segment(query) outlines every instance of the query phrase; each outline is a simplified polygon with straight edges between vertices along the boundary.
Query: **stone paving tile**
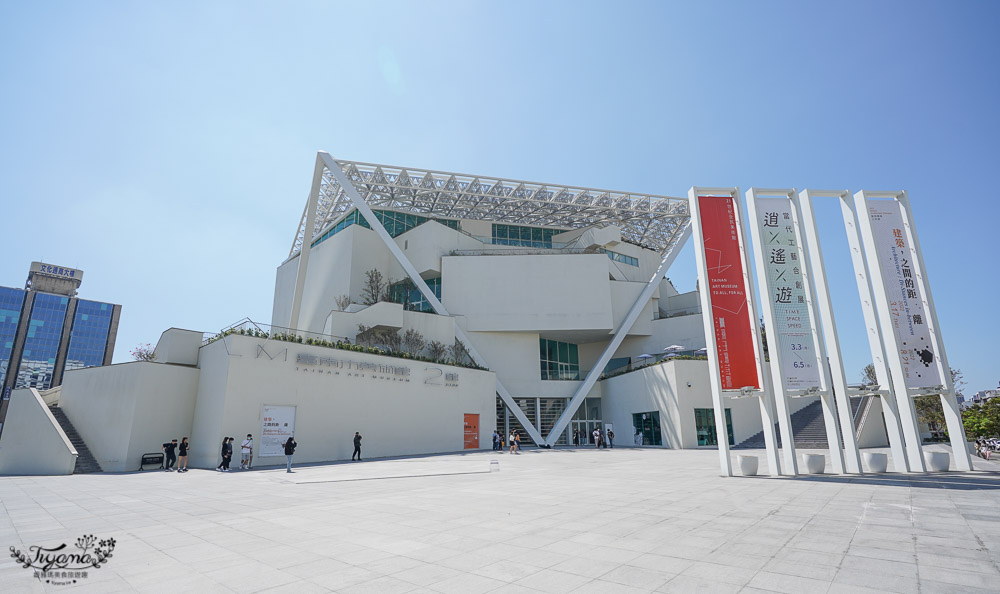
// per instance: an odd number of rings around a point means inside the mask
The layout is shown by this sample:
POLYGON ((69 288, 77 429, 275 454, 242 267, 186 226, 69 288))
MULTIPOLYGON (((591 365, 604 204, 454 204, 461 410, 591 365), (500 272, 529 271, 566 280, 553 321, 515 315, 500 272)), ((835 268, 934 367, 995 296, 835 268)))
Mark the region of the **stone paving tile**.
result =
MULTIPOLYGON (((501 458, 501 472, 459 475, 447 471, 450 465, 489 464, 490 453, 366 463, 363 468, 332 465, 298 468, 292 483, 282 471, 264 469, 227 475, 197 470, 187 474, 154 473, 55 477, 0 477, 0 546, 71 544, 83 533, 118 540, 114 558, 85 584, 59 591, 230 592, 577 592, 862 592, 873 591, 969 592, 1000 590, 1000 467, 973 475, 768 478, 717 477, 717 452, 615 448, 614 452, 586 450, 526 451, 523 456, 501 458), (435 477, 395 478, 409 463, 444 471, 435 477), (366 481, 333 482, 347 473, 364 473, 366 481), (510 492, 524 494, 515 501, 496 496, 510 492)), ((0 559, 0 593, 58 591, 40 584, 10 559, 0 559)))
POLYGON ((718 581, 683 575, 679 575, 669 581, 654 591, 672 594, 734 594, 742 590, 741 586, 718 581))

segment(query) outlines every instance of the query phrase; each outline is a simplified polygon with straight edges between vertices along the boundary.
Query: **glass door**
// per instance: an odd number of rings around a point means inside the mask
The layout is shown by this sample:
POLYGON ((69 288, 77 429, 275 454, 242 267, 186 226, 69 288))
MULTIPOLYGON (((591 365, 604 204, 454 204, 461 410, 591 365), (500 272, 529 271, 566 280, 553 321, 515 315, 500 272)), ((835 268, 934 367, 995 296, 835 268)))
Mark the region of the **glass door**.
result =
MULTIPOLYGON (((696 430, 697 438, 699 446, 713 446, 718 445, 716 427, 714 415, 714 409, 695 408, 694 410, 695 414, 696 430)), ((726 408, 725 413, 727 425, 727 435, 730 446, 735 445, 732 424, 731 413, 731 409, 726 408)))

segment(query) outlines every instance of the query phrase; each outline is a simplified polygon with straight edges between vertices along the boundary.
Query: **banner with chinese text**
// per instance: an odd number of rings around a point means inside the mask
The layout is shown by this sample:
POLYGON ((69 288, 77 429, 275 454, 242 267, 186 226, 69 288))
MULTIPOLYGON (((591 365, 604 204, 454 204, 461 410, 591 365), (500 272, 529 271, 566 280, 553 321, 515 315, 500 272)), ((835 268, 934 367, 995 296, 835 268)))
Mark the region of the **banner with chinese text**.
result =
POLYGON ((258 455, 262 457, 271 456, 284 456, 284 445, 288 438, 294 435, 296 406, 280 406, 264 405, 262 415, 262 426, 259 451, 258 455))
POLYGON ((914 269, 916 255, 905 232, 902 204, 894 200, 869 201, 869 211, 876 250, 887 294, 893 326, 900 348, 899 354, 903 364, 904 375, 908 389, 945 385, 937 363, 934 343, 930 337, 929 321, 925 310, 922 284, 917 281, 914 269))
POLYGON ((722 390, 735 390, 749 386, 760 389, 761 385, 758 377, 752 326, 754 316, 748 310, 748 289, 745 284, 745 264, 740 244, 740 235, 743 230, 739 228, 735 209, 739 207, 730 196, 700 196, 698 200, 699 212, 707 275, 707 280, 720 373, 722 390))
POLYGON ((808 308, 808 293, 803 272, 803 255, 796 237, 791 199, 783 198, 756 198, 761 252, 757 257, 762 258, 766 274, 766 296, 774 316, 774 327, 767 330, 770 357, 780 357, 783 387, 788 390, 800 390, 821 385, 808 308))
POLYGON ((464 414, 464 449, 479 449, 479 414, 464 414))

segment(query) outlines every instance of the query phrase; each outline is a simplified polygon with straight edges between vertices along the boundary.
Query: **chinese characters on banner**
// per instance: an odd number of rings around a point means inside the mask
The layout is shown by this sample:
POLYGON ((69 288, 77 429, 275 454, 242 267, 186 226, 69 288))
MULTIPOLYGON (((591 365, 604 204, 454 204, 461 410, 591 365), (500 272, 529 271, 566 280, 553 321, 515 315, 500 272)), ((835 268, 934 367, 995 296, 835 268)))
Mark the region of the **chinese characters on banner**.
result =
POLYGON ((895 334, 898 340, 905 379, 908 388, 932 387, 944 384, 937 362, 924 305, 921 284, 916 279, 914 265, 916 255, 904 231, 902 207, 897 201, 885 201, 869 202, 869 210, 877 255, 881 268, 895 334))
POLYGON ((744 281, 744 265, 735 210, 737 206, 731 197, 702 196, 698 198, 699 211, 703 237, 710 298, 721 379, 721 389, 734 390, 749 386, 760 389, 754 348, 751 314, 748 310, 747 291, 744 281))
POLYGON ((479 414, 464 414, 464 449, 479 449, 479 414))
POLYGON ((294 435, 296 406, 278 406, 264 405, 262 415, 262 426, 259 450, 259 456, 284 456, 284 445, 288 438, 294 435))
POLYGON ((787 198, 758 198, 756 201, 763 259, 766 271, 766 291, 774 316, 774 328, 769 328, 767 334, 769 341, 771 357, 778 356, 781 362, 783 387, 788 390, 800 390, 820 385, 820 371, 817 366, 807 300, 807 293, 802 267, 802 254, 796 238, 791 200, 787 198))

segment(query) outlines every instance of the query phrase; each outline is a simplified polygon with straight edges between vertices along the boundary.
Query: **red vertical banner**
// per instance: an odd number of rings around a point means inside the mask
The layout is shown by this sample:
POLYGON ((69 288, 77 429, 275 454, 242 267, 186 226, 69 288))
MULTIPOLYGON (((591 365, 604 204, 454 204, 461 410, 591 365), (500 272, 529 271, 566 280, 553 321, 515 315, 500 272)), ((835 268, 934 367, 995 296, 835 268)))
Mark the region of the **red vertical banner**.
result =
POLYGON ((710 300, 721 379, 721 389, 734 390, 749 386, 760 389, 755 352, 751 315, 748 306, 748 288, 744 282, 745 264, 740 243, 740 228, 735 210, 738 206, 730 196, 699 196, 698 203, 710 300))
POLYGON ((464 414, 464 449, 479 449, 479 414, 464 414))

